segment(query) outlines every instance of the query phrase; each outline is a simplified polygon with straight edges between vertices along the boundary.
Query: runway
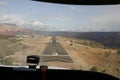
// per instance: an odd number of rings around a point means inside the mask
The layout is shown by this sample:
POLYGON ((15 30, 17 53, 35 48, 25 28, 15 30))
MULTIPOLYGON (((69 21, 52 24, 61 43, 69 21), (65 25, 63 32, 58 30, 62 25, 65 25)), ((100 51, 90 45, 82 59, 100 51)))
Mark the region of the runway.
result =
POLYGON ((41 58, 41 62, 47 62, 54 61, 67 62, 73 62, 73 61, 66 51, 59 42, 56 38, 55 36, 51 38, 51 39, 47 44, 47 45, 42 54, 40 57, 41 58))

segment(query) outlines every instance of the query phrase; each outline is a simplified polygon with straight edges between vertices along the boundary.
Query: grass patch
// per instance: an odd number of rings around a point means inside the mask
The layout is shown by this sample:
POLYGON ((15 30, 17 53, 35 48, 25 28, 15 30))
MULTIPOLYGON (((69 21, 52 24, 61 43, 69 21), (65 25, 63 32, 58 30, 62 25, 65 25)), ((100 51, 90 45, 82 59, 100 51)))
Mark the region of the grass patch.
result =
POLYGON ((8 36, 10 37, 6 36, 0 36, 0 62, 1 64, 5 64, 9 65, 10 64, 11 66, 12 63, 12 59, 10 58, 6 58, 6 56, 13 55, 14 53, 25 49, 28 48, 28 47, 22 44, 18 43, 17 44, 18 40, 15 39, 11 41, 10 38, 14 38, 12 37, 8 36))
POLYGON ((21 39, 13 38, 9 38, 9 42, 10 41, 14 43, 21 41, 23 40, 21 39))
POLYGON ((90 40, 82 39, 76 39, 74 40, 75 41, 71 40, 71 43, 81 44, 87 46, 89 46, 95 48, 105 48, 105 46, 98 42, 90 40))
POLYGON ((9 57, 4 59, 1 61, 1 64, 6 65, 12 65, 14 61, 12 58, 9 57))
POLYGON ((101 44, 97 42, 93 41, 83 41, 83 43, 81 43, 81 44, 95 48, 103 48, 105 47, 101 44))
POLYGON ((10 35, 9 36, 7 35, 3 36, 5 35, 0 35, 0 39, 8 39, 12 37, 12 38, 16 36, 10 35))
POLYGON ((111 51, 106 51, 108 52, 104 52, 105 57, 109 57, 111 55, 111 51))
POLYGON ((27 47, 22 44, 17 43, 13 43, 7 40, 0 40, 0 53, 5 53, 3 54, 9 55, 14 54, 16 52, 24 49, 27 48, 27 47))
POLYGON ((119 54, 120 56, 120 49, 117 49, 117 54, 119 54))

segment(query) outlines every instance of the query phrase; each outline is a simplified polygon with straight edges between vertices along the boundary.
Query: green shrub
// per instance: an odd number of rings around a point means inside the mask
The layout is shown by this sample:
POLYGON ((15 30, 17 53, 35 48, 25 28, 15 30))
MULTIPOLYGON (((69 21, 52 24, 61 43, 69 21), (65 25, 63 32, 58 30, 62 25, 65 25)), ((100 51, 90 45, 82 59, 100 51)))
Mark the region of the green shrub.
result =
POLYGON ((97 72, 99 70, 94 66, 88 70, 93 71, 97 72))
POLYGON ((120 54, 120 49, 118 49, 117 52, 117 54, 120 54))
POLYGON ((111 55, 111 51, 106 52, 104 53, 105 57, 109 57, 111 55))
POLYGON ((2 64, 7 65, 12 65, 13 63, 13 59, 9 57, 9 58, 4 59, 2 62, 2 64))
MULTIPOLYGON (((104 48, 104 46, 98 42, 89 40, 90 41, 86 41, 84 40, 83 42, 79 42, 79 44, 81 44, 95 48, 104 48)), ((78 43, 78 42, 77 41, 77 43, 78 43)))
POLYGON ((10 39, 8 40, 14 43, 15 43, 22 40, 20 39, 10 39))
POLYGON ((0 60, 4 58, 6 55, 6 54, 0 51, 0 60))

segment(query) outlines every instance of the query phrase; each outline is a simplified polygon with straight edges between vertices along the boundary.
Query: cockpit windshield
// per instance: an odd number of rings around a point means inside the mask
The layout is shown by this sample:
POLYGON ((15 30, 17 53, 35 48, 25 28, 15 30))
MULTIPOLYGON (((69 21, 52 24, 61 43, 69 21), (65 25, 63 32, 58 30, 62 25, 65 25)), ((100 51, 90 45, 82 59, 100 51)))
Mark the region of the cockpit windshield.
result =
POLYGON ((0 65, 24 66, 27 66, 26 59, 27 56, 32 55, 36 55, 40 56, 40 61, 39 65, 44 65, 56 67, 67 68, 71 69, 95 71, 107 73, 120 78, 120 5, 70 5, 50 3, 39 2, 27 0, 0 0, 0 65))

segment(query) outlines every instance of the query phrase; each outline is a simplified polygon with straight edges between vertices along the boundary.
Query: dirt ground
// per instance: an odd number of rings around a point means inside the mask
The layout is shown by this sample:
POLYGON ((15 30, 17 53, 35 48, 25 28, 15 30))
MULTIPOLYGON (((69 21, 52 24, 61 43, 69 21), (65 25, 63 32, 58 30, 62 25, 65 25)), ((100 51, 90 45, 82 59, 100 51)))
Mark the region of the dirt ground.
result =
POLYGON ((28 38, 23 38, 19 43, 24 45, 28 47, 27 49, 23 49, 22 51, 17 52, 13 55, 10 56, 14 59, 14 64, 13 65, 25 66, 26 64, 26 57, 29 55, 39 55, 40 56, 41 55, 43 51, 46 46, 46 44, 50 39, 52 37, 45 37, 35 38, 32 37, 28 38))
MULTIPOLYGON (((73 69, 84 70, 90 70, 94 68, 96 71, 108 73, 108 74, 113 75, 120 78, 120 55, 116 53, 116 50, 114 49, 108 49, 98 48, 94 48, 90 46, 88 46, 81 44, 75 43, 76 39, 78 41, 83 41, 81 40, 72 38, 58 37, 57 38, 58 40, 65 49, 70 57, 72 58, 73 62, 73 63, 62 62, 56 61, 50 62, 40 63, 40 65, 44 65, 51 66, 61 67, 73 69)), ((14 65, 17 65, 22 66, 26 65, 26 57, 29 55, 42 55, 42 53, 47 44, 46 43, 52 38, 47 36, 46 37, 44 36, 45 37, 35 38, 25 38, 18 42, 26 46, 28 46, 28 48, 21 51, 17 52, 13 55, 10 56, 15 60, 14 65)))
POLYGON ((86 70, 90 70, 94 68, 96 71, 101 72, 107 73, 111 75, 113 75, 120 78, 120 54, 117 54, 115 49, 109 49, 105 48, 107 49, 101 48, 95 48, 81 44, 75 43, 77 41, 83 41, 80 39, 60 37, 57 37, 59 41, 69 54, 72 58, 74 62, 75 66, 70 66, 74 69, 86 70))

